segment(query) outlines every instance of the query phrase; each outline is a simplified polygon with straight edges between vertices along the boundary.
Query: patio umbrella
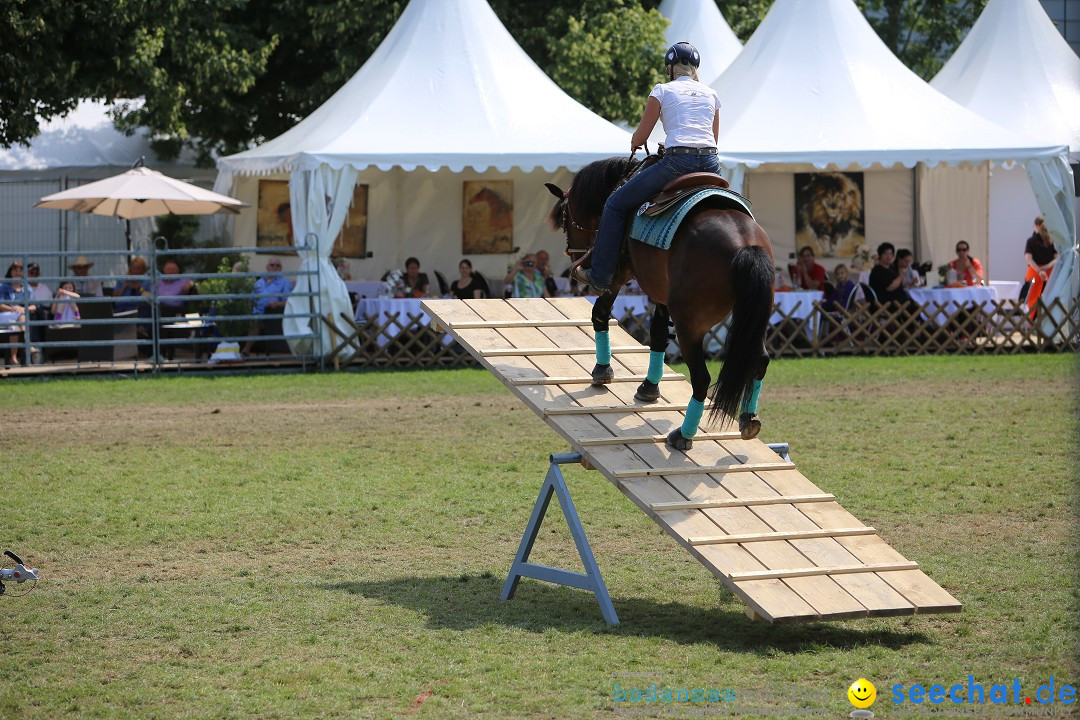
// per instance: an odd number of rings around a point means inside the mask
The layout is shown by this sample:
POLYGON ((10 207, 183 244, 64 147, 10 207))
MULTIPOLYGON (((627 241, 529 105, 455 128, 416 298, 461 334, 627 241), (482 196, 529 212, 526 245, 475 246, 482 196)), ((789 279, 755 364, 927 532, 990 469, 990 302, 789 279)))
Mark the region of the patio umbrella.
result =
MULTIPOLYGON (((35 203, 35 207, 70 210, 104 216, 113 216, 128 220, 167 214, 202 215, 222 213, 237 213, 248 204, 170 177, 145 167, 137 166, 119 175, 49 195, 35 203)), ((130 222, 125 232, 130 250, 130 222)))

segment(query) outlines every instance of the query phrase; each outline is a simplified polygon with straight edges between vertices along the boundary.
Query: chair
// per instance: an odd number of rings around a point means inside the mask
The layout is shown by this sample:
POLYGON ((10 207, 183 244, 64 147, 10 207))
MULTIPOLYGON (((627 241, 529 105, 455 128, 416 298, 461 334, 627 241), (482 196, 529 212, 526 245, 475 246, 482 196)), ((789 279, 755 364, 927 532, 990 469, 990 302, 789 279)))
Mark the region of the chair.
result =
POLYGON ((440 271, 434 270, 434 274, 437 280, 439 288, 439 292, 442 297, 450 294, 450 287, 442 273, 440 271))
POLYGON ((479 282, 481 286, 482 298, 491 298, 491 292, 489 284, 486 278, 479 272, 474 271, 473 275, 479 282))
POLYGON ((80 315, 82 320, 114 320, 114 323, 90 324, 81 324, 80 329, 80 341, 106 341, 114 344, 79 347, 78 362, 114 362, 120 360, 133 360, 138 358, 138 346, 133 343, 137 340, 138 309, 114 314, 112 302, 89 302, 80 304, 80 315))

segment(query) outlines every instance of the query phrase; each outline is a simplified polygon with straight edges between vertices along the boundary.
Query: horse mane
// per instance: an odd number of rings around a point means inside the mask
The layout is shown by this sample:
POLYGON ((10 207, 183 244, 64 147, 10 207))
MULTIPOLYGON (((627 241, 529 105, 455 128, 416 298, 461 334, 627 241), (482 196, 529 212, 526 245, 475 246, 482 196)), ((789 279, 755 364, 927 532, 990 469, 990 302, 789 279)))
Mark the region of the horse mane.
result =
MULTIPOLYGON (((575 209, 574 214, 579 223, 588 218, 596 218, 601 215, 605 202, 614 190, 641 162, 624 156, 619 156, 592 162, 582 168, 574 177, 569 193, 573 193, 575 209)), ((558 201, 550 214, 549 219, 555 229, 566 229, 567 217, 565 210, 567 202, 566 198, 558 201)))

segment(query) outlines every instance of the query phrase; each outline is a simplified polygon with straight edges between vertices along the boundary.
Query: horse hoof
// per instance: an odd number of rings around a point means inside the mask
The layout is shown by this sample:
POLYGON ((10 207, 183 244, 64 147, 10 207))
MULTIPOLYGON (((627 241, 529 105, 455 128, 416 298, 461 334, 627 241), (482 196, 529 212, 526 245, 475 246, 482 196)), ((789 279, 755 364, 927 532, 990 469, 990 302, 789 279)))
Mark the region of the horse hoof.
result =
POLYGON ((742 413, 739 418, 739 428, 742 439, 747 440, 758 438, 761 428, 761 422, 759 417, 755 414, 747 413, 742 413))
POLYGON ((635 393, 634 398, 639 401, 649 403, 656 402, 660 396, 659 386, 646 380, 640 384, 635 393))
POLYGON ((667 436, 666 443, 671 448, 682 451, 687 451, 691 449, 693 445, 693 439, 687 439, 682 435, 681 428, 677 427, 667 436))
POLYGON ((614 374, 610 364, 604 365, 596 364, 591 372, 592 380, 591 385, 598 386, 609 384, 613 381, 614 374))

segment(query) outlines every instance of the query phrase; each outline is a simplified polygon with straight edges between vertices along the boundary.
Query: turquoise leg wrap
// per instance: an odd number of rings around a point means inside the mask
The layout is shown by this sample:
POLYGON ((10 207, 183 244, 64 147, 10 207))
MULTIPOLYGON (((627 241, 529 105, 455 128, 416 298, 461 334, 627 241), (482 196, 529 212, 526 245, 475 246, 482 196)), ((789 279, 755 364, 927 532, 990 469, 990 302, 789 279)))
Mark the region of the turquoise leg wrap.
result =
POLYGON ((663 374, 663 369, 665 357, 665 352, 661 351, 651 351, 649 366, 646 378, 648 382, 655 384, 659 384, 663 374))
POLYGON ((601 365, 609 365, 611 360, 610 340, 609 331, 600 331, 595 333, 596 359, 597 363, 601 365))
POLYGON ((758 407, 758 403, 762 382, 761 380, 754 380, 751 393, 744 401, 741 411, 742 414, 756 414, 758 407))
POLYGON ((704 402, 691 397, 688 405, 681 432, 685 439, 692 439, 696 434, 704 409, 704 402))

